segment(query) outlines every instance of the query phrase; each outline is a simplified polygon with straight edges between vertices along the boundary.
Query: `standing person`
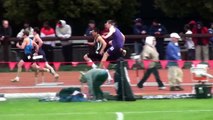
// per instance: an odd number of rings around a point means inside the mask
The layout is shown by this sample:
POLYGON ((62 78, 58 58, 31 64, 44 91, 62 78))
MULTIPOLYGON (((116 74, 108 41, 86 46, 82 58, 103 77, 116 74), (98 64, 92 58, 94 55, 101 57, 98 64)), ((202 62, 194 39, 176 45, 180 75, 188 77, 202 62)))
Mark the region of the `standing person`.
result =
MULTIPOLYGON (((55 42, 53 41, 44 41, 44 45, 43 43, 42 48, 43 48, 46 55, 47 59, 49 62, 53 62, 54 61, 54 57, 53 50, 55 46, 55 42)), ((48 21, 47 21, 45 22, 44 23, 42 29, 41 27, 40 36, 43 37, 55 37, 55 30, 51 27, 50 26, 48 21)))
POLYGON ((85 43, 87 44, 95 47, 95 51, 91 52, 93 53, 88 53, 84 55, 84 60, 88 62, 92 62, 92 66, 93 68, 97 68, 98 67, 94 64, 93 60, 97 60, 99 61, 101 60, 103 55, 105 51, 105 49, 107 45, 105 41, 100 35, 99 33, 98 35, 98 30, 96 28, 90 31, 94 39, 94 41, 92 42, 85 43))
MULTIPOLYGON (((185 37, 185 46, 187 49, 187 60, 195 60, 195 47, 194 43, 192 39, 192 37, 185 37)), ((184 27, 184 29, 186 33, 184 34, 188 35, 192 35, 192 32, 189 25, 187 23, 184 27)))
POLYGON ((1 59, 4 61, 9 61, 10 45, 10 41, 8 41, 8 38, 12 36, 12 29, 9 24, 9 21, 7 20, 3 20, 2 23, 2 25, 0 29, 0 40, 1 44, 0 48, 2 48, 2 54, 1 54, 3 58, 1 59))
POLYGON ((182 59, 181 58, 180 48, 178 44, 178 39, 179 41, 180 37, 177 33, 171 33, 170 36, 171 40, 168 44, 166 50, 166 59, 169 60, 168 67, 168 79, 170 83, 170 91, 178 91, 185 90, 181 87, 180 83, 182 82, 183 74, 182 69, 178 67, 177 62, 177 61, 182 59))
MULTIPOLYGON (((195 44, 195 52, 196 60, 202 60, 206 61, 209 60, 209 39, 207 38, 197 37, 199 38, 192 37, 194 38, 192 38, 195 44)), ((208 29, 206 27, 205 28, 201 22, 197 22, 196 27, 195 26, 192 30, 193 34, 208 34, 208 29)))
POLYGON ((43 57, 41 61, 41 62, 45 62, 45 67, 49 69, 51 74, 55 77, 55 80, 58 80, 59 78, 59 76, 55 71, 52 66, 49 65, 47 59, 46 60, 46 55, 43 50, 42 48, 43 42, 39 35, 40 31, 39 32, 39 28, 35 27, 34 30, 34 32, 33 35, 34 33, 34 37, 33 41, 38 44, 39 48, 38 53, 38 55, 42 55, 43 57))
POLYGON ((67 24, 65 20, 59 20, 57 23, 56 27, 55 31, 56 29, 56 36, 60 38, 62 40, 61 42, 62 46, 62 50, 65 61, 65 62, 69 62, 72 61, 72 51, 71 53, 72 49, 72 46, 70 42, 68 41, 64 41, 64 39, 69 38, 71 37, 72 31, 71 26, 67 24))
POLYGON ((156 41, 155 37, 151 36, 147 36, 145 40, 145 44, 142 52, 141 53, 141 58, 144 60, 152 60, 150 64, 149 63, 149 67, 145 72, 143 77, 140 82, 136 85, 140 88, 143 88, 143 85, 147 80, 151 74, 152 73, 154 74, 156 81, 158 84, 159 89, 161 90, 166 89, 166 88, 160 79, 159 73, 156 66, 156 63, 159 59, 159 55, 155 47, 156 43, 156 41))
MULTIPOLYGON (((209 34, 213 34, 213 21, 210 25, 210 28, 208 30, 209 34)), ((210 40, 211 48, 211 52, 210 53, 212 53, 213 51, 213 37, 211 37, 210 40)), ((210 54, 211 58, 212 59, 213 59, 213 55, 211 54, 210 54)))
POLYGON ((164 38, 158 38, 157 36, 161 36, 166 34, 167 32, 166 28, 157 20, 153 20, 152 23, 152 24, 149 30, 149 34, 152 36, 156 36, 157 38, 155 39, 157 40, 156 47, 159 54, 159 58, 160 60, 164 60, 165 58, 165 49, 164 42, 164 38))
POLYGON ((92 69, 88 71, 85 73, 81 72, 80 82, 83 83, 87 83, 89 90, 89 94, 92 98, 94 100, 100 101, 104 101, 104 98, 103 93, 100 87, 101 87, 102 84, 107 80, 108 76, 108 74, 106 70, 104 69, 96 68, 98 69, 92 69))
POLYGON ((22 66, 23 66, 25 62, 32 62, 31 68, 32 67, 37 70, 40 70, 45 72, 49 72, 49 70, 45 68, 41 68, 37 65, 36 64, 33 60, 34 48, 37 55, 38 54, 39 48, 39 47, 33 40, 29 38, 29 33, 28 31, 24 31, 23 34, 23 39, 24 39, 22 44, 20 45, 18 42, 16 45, 18 48, 23 49, 24 49, 24 54, 22 58, 19 62, 18 65, 18 69, 16 77, 13 79, 11 79, 11 82, 18 82, 20 78, 21 77, 19 77, 22 70, 22 66))
POLYGON ((88 27, 85 32, 84 36, 92 36, 91 32, 89 32, 96 28, 96 24, 94 20, 90 20, 88 24, 88 27))
POLYGON ((24 31, 28 31, 29 33, 29 37, 32 38, 33 38, 33 29, 28 22, 25 22, 23 27, 17 35, 17 38, 22 38, 23 34, 24 31))
MULTIPOLYGON (((143 24, 143 22, 141 18, 138 18, 134 20, 135 23, 133 27, 133 31, 134 35, 146 35, 148 32, 147 26, 143 24)), ((139 40, 141 41, 135 41, 134 44, 134 50, 136 54, 136 55, 140 54, 142 50, 142 46, 144 45, 144 39, 139 40)))

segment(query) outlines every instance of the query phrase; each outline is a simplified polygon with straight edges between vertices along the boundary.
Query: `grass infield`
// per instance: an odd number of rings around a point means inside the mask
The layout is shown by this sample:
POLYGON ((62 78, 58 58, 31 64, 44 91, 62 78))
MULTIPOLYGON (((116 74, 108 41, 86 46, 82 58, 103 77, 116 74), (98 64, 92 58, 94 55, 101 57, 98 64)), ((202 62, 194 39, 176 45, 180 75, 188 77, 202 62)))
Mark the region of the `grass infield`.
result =
POLYGON ((135 102, 123 102, 113 101, 98 103, 87 102, 81 103, 70 103, 48 102, 40 102, 36 99, 18 99, 14 100, 9 100, 4 102, 0 102, 0 120, 213 120, 213 99, 182 99, 160 100, 139 100, 135 102))

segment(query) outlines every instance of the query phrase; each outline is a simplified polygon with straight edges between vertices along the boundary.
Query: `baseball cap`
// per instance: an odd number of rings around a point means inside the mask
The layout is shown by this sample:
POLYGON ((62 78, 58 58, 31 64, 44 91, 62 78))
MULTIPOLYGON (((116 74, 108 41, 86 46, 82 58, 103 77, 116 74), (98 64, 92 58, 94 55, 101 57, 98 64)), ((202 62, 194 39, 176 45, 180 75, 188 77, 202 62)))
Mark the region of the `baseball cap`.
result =
POLYGON ((171 39, 172 37, 175 38, 180 39, 181 37, 176 33, 171 33, 170 35, 171 39))

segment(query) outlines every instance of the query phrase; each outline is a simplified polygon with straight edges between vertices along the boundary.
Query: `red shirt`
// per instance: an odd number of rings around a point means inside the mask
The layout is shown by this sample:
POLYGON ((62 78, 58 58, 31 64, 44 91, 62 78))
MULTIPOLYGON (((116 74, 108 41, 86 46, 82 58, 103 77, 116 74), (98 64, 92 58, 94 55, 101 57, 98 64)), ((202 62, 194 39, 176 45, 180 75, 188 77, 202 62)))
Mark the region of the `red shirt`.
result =
MULTIPOLYGON (((201 40, 203 44, 204 45, 208 45, 209 43, 209 38, 205 37, 206 38, 201 38, 201 40)), ((208 29, 206 27, 202 27, 201 30, 201 34, 208 34, 208 29)), ((198 38, 194 37, 192 39, 194 42, 196 46, 198 42, 198 38)), ((198 34, 197 29, 193 28, 195 29, 192 29, 193 34, 198 34)))
POLYGON ((51 28, 47 29, 43 27, 41 30, 41 33, 45 34, 43 35, 48 35, 55 34, 55 32, 53 28, 51 28))

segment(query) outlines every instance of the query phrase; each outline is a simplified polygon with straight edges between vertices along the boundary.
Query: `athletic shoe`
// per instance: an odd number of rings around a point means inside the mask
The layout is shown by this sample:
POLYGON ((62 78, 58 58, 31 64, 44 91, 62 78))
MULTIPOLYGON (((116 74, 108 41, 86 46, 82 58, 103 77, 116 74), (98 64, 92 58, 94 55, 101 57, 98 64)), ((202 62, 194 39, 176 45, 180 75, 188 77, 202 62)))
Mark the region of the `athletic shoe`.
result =
POLYGON ((54 76, 56 82, 57 80, 58 82, 59 77, 60 76, 56 73, 54 76))
POLYGON ((174 87, 179 91, 183 91, 184 89, 182 87, 178 86, 174 87))
POLYGON ((164 86, 160 87, 159 86, 159 90, 165 90, 167 88, 164 86))
POLYGON ((19 77, 15 77, 14 79, 11 79, 11 82, 19 82, 19 77))
POLYGON ((125 56, 126 56, 127 51, 123 49, 122 51, 122 55, 125 56))
POLYGON ((143 88, 143 85, 138 83, 137 86, 139 88, 143 88))

